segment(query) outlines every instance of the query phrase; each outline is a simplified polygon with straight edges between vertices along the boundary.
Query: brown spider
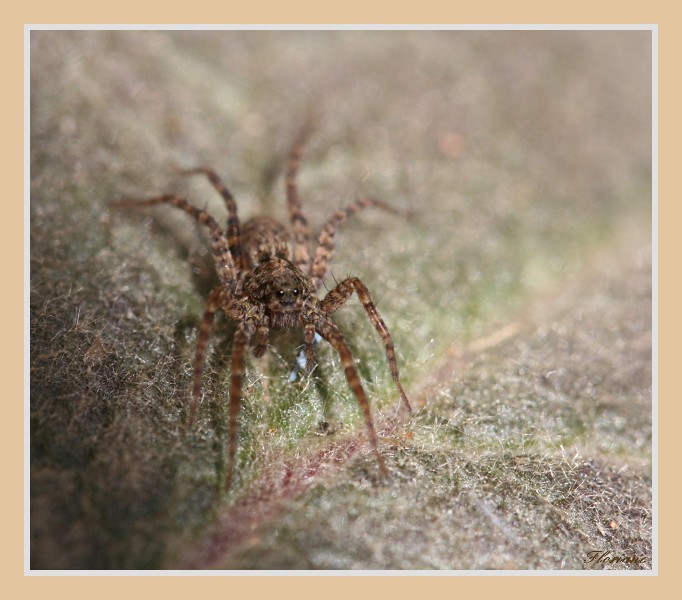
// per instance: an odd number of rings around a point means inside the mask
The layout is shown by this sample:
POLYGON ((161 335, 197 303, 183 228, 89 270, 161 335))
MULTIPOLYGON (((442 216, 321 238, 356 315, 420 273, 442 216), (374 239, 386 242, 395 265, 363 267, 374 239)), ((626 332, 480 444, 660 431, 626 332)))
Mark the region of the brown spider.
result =
POLYGON ((315 295, 329 269, 335 246, 334 238, 337 228, 350 216, 368 207, 377 207, 393 213, 397 212, 382 201, 371 198, 362 199, 335 213, 321 230, 316 251, 312 257, 312 233, 302 212, 295 179, 306 135, 304 131, 291 149, 286 174, 286 194, 288 211, 293 231, 293 253, 290 247, 291 237, 285 227, 269 216, 254 217, 240 226, 235 199, 213 170, 204 167, 187 170, 183 174, 204 174, 224 199, 228 211, 227 232, 223 232, 214 218, 176 195, 164 195, 143 200, 119 200, 113 205, 127 207, 141 207, 159 204, 170 204, 186 212, 209 229, 213 256, 220 284, 210 292, 198 334, 194 364, 192 404, 187 425, 192 426, 200 397, 204 359, 216 312, 220 310, 238 323, 232 346, 228 439, 228 461, 225 488, 230 489, 237 445, 237 417, 241 401, 245 354, 251 339, 255 337, 254 356, 261 357, 267 348, 270 329, 291 329, 302 327, 304 332, 306 369, 312 369, 316 332, 339 353, 347 381, 363 411, 370 442, 382 473, 388 473, 379 450, 368 400, 356 370, 351 352, 343 336, 331 316, 355 291, 368 316, 384 343, 392 375, 404 406, 411 412, 410 404, 400 382, 393 343, 389 331, 371 299, 368 289, 358 277, 350 277, 339 283, 321 300, 315 295))

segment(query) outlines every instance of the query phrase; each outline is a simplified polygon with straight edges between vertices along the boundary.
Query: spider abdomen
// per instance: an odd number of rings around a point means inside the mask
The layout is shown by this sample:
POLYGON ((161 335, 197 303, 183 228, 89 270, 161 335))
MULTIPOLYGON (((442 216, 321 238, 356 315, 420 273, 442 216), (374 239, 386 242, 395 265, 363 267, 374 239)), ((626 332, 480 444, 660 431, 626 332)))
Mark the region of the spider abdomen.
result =
POLYGON ((258 216, 247 221, 242 225, 240 236, 242 251, 246 259, 246 268, 251 271, 259 264, 273 258, 291 259, 290 241, 291 237, 286 227, 273 218, 266 216, 258 216))

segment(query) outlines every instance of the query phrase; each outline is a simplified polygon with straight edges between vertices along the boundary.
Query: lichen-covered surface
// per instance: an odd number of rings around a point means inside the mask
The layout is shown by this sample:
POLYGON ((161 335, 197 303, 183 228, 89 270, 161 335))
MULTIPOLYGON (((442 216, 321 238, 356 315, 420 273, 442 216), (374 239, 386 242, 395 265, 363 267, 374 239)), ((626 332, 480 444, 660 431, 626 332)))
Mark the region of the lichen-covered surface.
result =
POLYGON ((32 32, 31 36, 31 567, 37 569, 513 569, 652 568, 651 76, 649 32, 32 32), (369 210, 343 225, 332 274, 362 277, 393 334, 405 388, 418 409, 408 421, 396 418, 397 396, 379 339, 356 299, 338 314, 370 397, 391 480, 382 480, 356 403, 333 351, 321 346, 315 376, 287 382, 301 334, 274 336, 268 356, 249 361, 240 423, 238 468, 232 490, 223 494, 231 324, 219 322, 207 365, 204 397, 194 429, 186 432, 194 340, 205 297, 213 282, 204 234, 172 206, 137 212, 109 208, 110 200, 176 191, 224 220, 222 201, 202 178, 183 179, 174 168, 209 165, 220 173, 236 197, 243 217, 264 213, 284 219, 283 160, 301 124, 313 112, 318 123, 301 163, 299 186, 308 219, 316 229, 337 209, 362 196, 377 196, 414 215, 409 220, 369 210), (586 562, 596 550, 636 562, 586 562))

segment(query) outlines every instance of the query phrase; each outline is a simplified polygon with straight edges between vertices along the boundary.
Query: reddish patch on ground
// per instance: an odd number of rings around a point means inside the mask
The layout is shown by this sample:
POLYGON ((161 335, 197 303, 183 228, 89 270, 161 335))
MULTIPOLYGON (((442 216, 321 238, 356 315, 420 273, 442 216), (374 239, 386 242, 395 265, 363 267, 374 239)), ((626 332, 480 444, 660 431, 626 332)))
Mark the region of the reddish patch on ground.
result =
MULTIPOLYGON (((179 569, 219 569, 231 554, 259 543, 258 530, 264 523, 273 519, 283 510, 289 501, 303 493, 329 471, 334 471, 346 463, 361 450, 372 452, 363 431, 357 434, 336 440, 323 449, 308 454, 286 455, 273 462, 257 481, 253 483, 239 500, 222 514, 207 537, 189 551, 180 561, 179 569)), ((376 427, 379 438, 393 436, 401 423, 398 418, 381 416, 377 421, 376 427)))

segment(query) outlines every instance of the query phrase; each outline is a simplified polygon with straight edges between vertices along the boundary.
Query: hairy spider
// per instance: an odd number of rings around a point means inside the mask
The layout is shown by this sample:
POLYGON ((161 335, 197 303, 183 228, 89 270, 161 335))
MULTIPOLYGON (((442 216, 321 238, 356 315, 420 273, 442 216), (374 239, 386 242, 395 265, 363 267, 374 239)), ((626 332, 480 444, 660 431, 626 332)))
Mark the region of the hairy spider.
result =
POLYGON ((283 225, 268 216, 254 217, 240 226, 234 197, 213 170, 204 167, 183 171, 183 174, 204 174, 224 199, 228 213, 226 233, 221 229, 214 218, 175 195, 165 195, 142 200, 119 200, 113 205, 127 207, 142 207, 160 204, 169 204, 183 210, 209 230, 213 257, 220 284, 209 293, 198 334, 194 363, 192 399, 188 425, 192 426, 200 399, 204 358, 216 313, 221 310, 238 324, 232 345, 226 489, 231 486, 237 443, 237 418, 241 400, 245 353, 254 337, 253 355, 262 357, 268 345, 269 330, 303 328, 305 345, 304 356, 307 370, 312 368, 314 357, 314 341, 316 333, 329 343, 340 356, 346 379, 363 412, 369 439, 382 473, 388 474, 379 450, 368 399, 356 370, 350 349, 331 316, 355 291, 368 316, 384 343, 392 376, 404 407, 411 412, 410 404, 401 384, 391 334, 372 301, 368 288, 356 277, 350 277, 340 282, 321 300, 316 295, 329 268, 335 249, 336 230, 347 218, 368 207, 375 207, 394 213, 398 212, 382 201, 372 198, 361 199, 334 214, 321 229, 314 257, 312 253, 312 234, 302 210, 296 183, 299 162, 306 135, 305 130, 291 147, 286 170, 286 200, 293 233, 293 244, 289 233, 283 225))

